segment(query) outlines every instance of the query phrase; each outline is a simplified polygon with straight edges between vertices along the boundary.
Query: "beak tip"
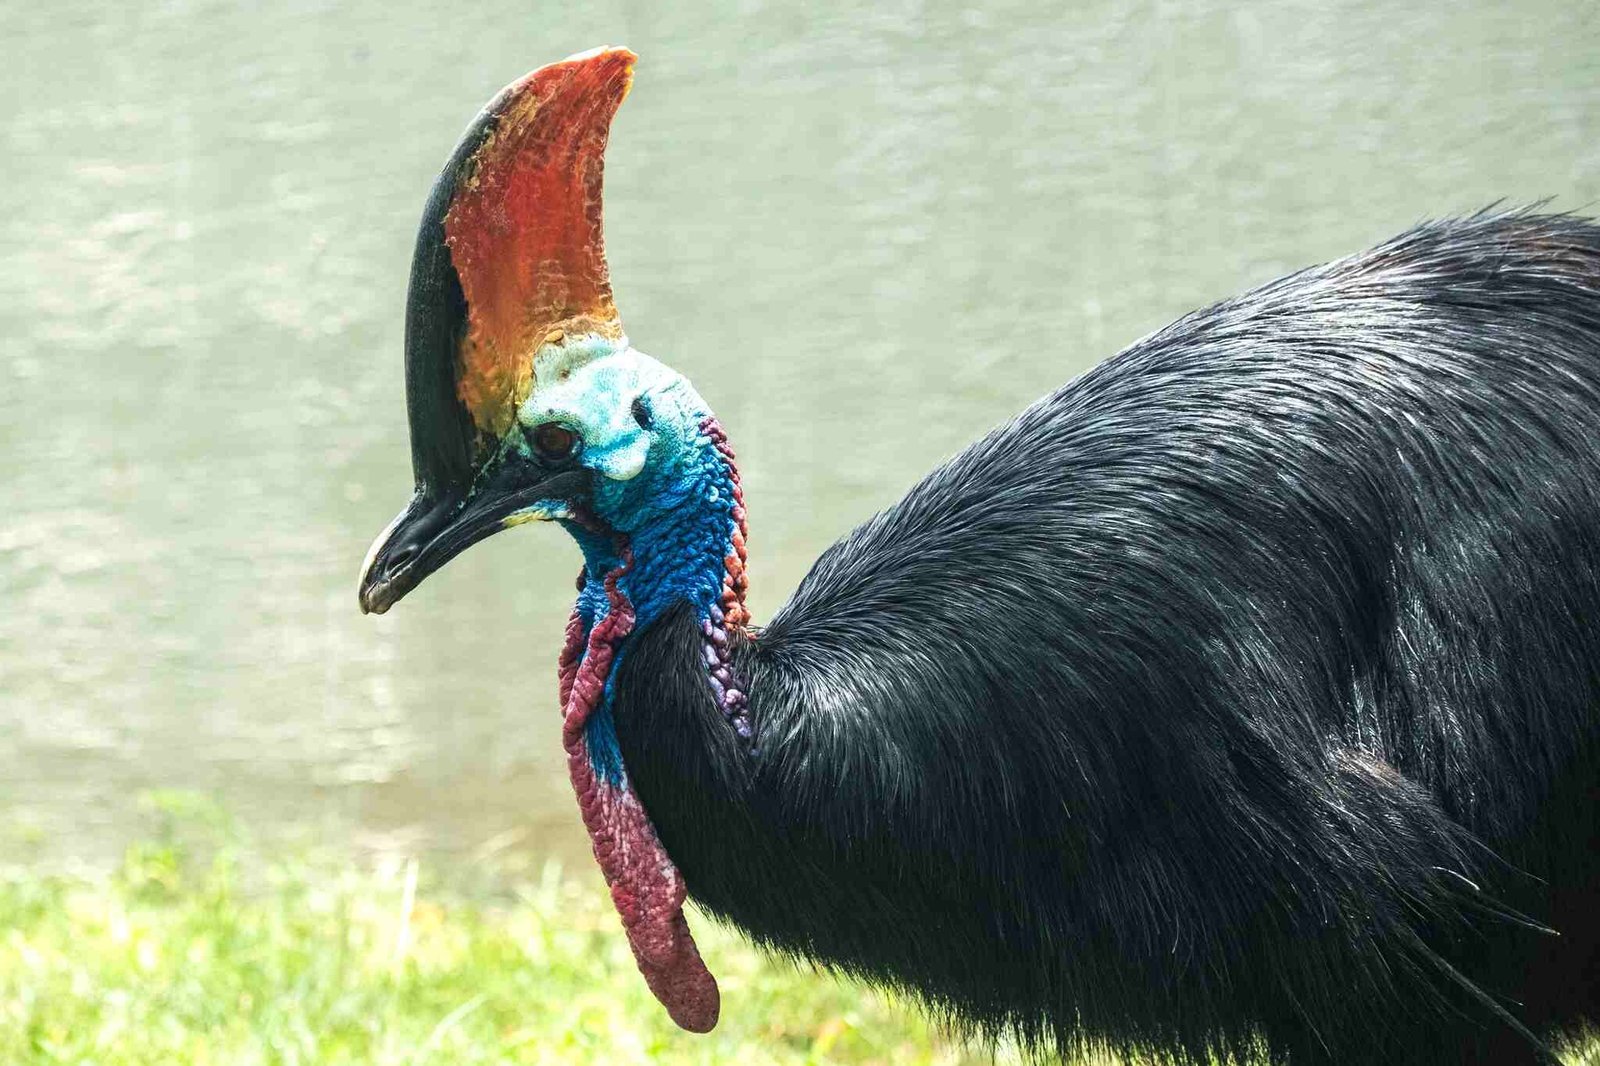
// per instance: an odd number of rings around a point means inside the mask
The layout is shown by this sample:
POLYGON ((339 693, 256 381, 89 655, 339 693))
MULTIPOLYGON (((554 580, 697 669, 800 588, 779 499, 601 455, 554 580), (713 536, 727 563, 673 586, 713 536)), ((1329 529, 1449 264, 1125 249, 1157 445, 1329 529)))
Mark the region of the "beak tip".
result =
POLYGON ((358 583, 358 602, 363 615, 385 613, 397 598, 392 593, 394 586, 392 563, 383 559, 396 532, 412 513, 413 508, 409 507, 395 516, 371 544, 362 562, 358 583))
POLYGON ((392 593, 392 583, 387 581, 363 582, 358 592, 358 601, 362 615, 384 615, 397 599, 392 593))

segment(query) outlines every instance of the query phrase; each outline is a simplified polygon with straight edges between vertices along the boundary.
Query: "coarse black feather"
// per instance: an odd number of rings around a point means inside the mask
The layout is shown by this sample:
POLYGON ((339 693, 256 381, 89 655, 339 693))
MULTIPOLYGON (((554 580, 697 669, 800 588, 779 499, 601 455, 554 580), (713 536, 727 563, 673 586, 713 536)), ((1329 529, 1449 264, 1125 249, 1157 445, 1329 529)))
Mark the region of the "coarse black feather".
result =
POLYGON ((708 693, 692 614, 674 610, 636 636, 616 685, 616 724, 628 771, 695 900, 775 949, 919 992, 935 1009, 986 1032, 1015 1031, 1031 1046, 1069 1051, 1096 1043, 1170 1062, 1431 1063, 1547 1061, 1541 1042, 1596 1016, 1600 907, 1595 791, 1600 692, 1600 227, 1576 217, 1520 212, 1425 224, 1369 252, 1295 274, 1186 317, 1098 366, 968 448, 826 552, 770 625, 735 648, 758 734, 756 757, 738 746, 708 693))

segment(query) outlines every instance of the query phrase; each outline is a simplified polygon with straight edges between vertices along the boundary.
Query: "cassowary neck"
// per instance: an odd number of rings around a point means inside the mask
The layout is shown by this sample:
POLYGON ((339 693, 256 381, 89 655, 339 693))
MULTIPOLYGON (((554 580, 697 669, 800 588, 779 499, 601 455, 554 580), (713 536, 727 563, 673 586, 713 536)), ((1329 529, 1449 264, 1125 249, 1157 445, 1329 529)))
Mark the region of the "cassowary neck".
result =
POLYGON ((746 748, 753 737, 746 695, 732 673, 731 637, 742 631, 749 617, 745 607, 745 511, 733 452, 715 418, 706 417, 692 443, 654 484, 629 488, 638 493, 617 530, 590 524, 571 527, 585 554, 585 566, 560 663, 563 741, 584 822, 641 970, 656 995, 680 1025, 695 1031, 708 1031, 718 1016, 717 985, 701 961, 682 914, 686 888, 630 781, 619 746, 613 708, 616 674, 629 650, 631 638, 671 609, 686 604, 700 625, 702 676, 731 730, 746 748))
MULTIPOLYGON (((585 634, 621 603, 632 616, 633 627, 644 629, 669 609, 683 602, 692 610, 705 639, 706 678, 732 729, 747 743, 751 738, 747 698, 731 672, 729 638, 745 629, 750 617, 745 605, 747 528, 742 489, 733 451, 717 419, 708 415, 700 424, 698 435, 670 469, 646 486, 614 529, 572 527, 586 558, 573 618, 585 634)), ((591 731, 591 750, 602 759, 615 752, 615 740, 596 735, 610 725, 607 712, 591 731)), ((621 767, 606 765, 614 778, 621 767)), ((616 637, 619 652, 626 638, 616 637)))

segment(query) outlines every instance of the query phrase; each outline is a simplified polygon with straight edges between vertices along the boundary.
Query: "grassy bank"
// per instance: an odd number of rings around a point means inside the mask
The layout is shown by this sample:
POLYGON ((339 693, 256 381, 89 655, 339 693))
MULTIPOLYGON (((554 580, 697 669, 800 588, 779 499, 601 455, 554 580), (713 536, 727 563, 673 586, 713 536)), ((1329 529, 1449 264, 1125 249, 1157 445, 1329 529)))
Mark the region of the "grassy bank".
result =
POLYGON ((302 857, 246 866, 232 847, 208 848, 204 860, 169 835, 132 849, 115 873, 68 876, 13 872, 0 879, 0 1063, 190 1064, 767 1063, 959 1063, 989 1060, 944 1044, 913 1010, 872 991, 764 960, 735 936, 693 915, 699 941, 724 989, 724 1019, 711 1036, 695 1037, 676 1031, 643 986, 597 878, 575 881, 550 870, 508 895, 490 899, 433 888, 428 871, 408 862, 389 870, 357 871, 347 864, 302 857))
MULTIPOLYGON (((120 868, 106 874, 46 875, 23 867, 0 874, 0 1064, 74 1063, 101 1066, 270 1066, 544 1064, 940 1064, 950 1066, 992 1062, 990 1054, 946 1041, 910 1007, 878 992, 762 958, 736 935, 692 914, 698 940, 723 989, 724 1017, 713 1035, 698 1037, 678 1032, 645 989, 596 873, 585 870, 566 877, 553 867, 506 892, 449 890, 415 861, 367 867, 305 853, 263 862, 210 814, 197 822, 191 809, 127 852, 120 868)), ((1593 1046, 1569 1052, 1568 1063, 1600 1064, 1593 1046)))

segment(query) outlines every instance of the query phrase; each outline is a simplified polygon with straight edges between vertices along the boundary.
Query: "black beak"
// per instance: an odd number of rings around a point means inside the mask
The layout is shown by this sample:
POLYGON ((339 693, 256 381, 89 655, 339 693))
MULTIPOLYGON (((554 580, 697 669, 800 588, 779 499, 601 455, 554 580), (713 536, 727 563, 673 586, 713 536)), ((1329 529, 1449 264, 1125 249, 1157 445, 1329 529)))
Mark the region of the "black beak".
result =
POLYGON ((474 544, 507 527, 507 519, 542 501, 574 501, 581 497, 588 487, 588 474, 580 468, 534 476, 526 464, 505 463, 497 476, 469 492, 452 491, 434 492, 421 487, 406 508, 381 533, 370 549, 360 577, 359 598, 363 613, 384 613, 437 569, 474 544))

